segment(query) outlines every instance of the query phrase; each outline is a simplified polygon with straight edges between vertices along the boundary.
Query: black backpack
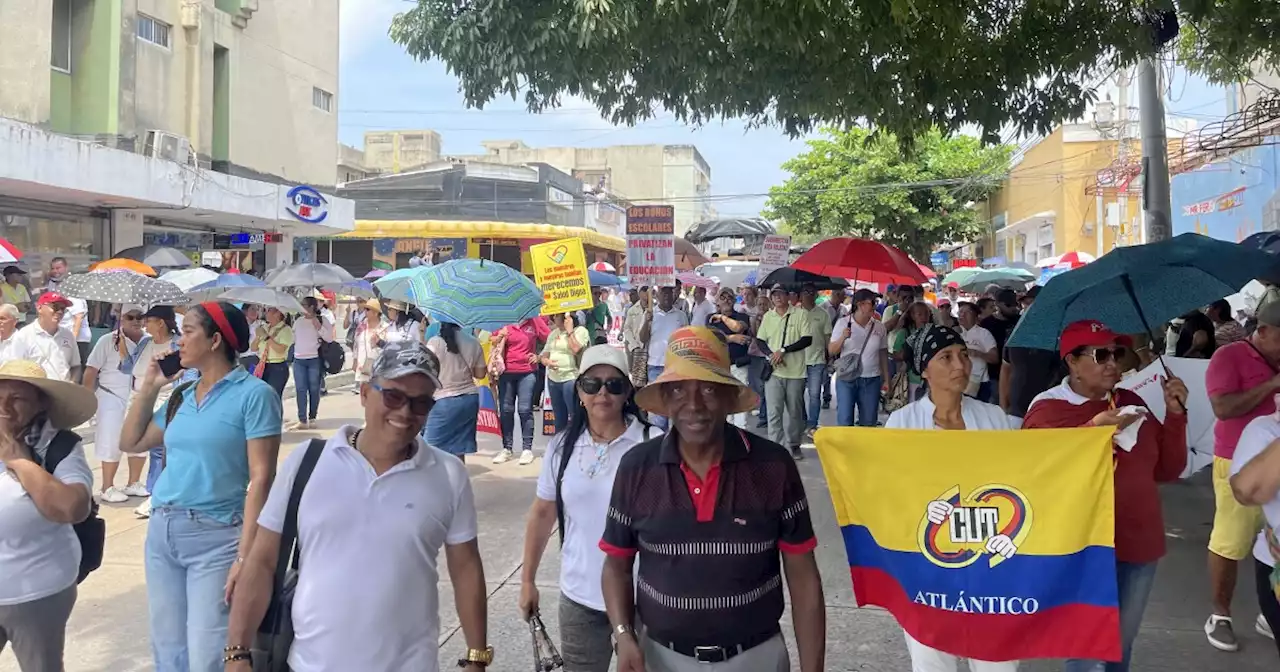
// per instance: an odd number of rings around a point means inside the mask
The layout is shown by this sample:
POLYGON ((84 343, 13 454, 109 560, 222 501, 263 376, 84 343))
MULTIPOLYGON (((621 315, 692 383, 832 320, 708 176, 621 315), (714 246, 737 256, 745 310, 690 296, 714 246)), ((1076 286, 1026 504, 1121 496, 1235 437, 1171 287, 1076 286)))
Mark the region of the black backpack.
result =
MULTIPOLYGON (((81 547, 82 555, 77 579, 77 583, 83 582, 87 576, 101 566, 104 554, 106 529, 105 521, 99 517, 99 504, 90 496, 91 510, 85 520, 72 525, 81 547)), ((52 475, 61 461, 68 457, 82 440, 81 436, 69 430, 59 430, 48 446, 42 465, 47 472, 52 475)))
POLYGON ((328 342, 321 340, 318 348, 320 357, 323 364, 325 372, 330 375, 333 375, 341 372, 345 365, 345 352, 342 346, 335 341, 328 342))

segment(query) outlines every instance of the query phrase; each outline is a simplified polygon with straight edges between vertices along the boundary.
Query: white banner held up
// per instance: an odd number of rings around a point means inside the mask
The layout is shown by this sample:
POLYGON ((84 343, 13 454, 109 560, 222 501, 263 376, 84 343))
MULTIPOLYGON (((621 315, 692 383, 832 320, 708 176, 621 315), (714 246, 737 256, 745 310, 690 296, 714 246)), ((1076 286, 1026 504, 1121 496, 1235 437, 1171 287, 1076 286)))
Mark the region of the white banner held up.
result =
POLYGON ((674 207, 667 205, 641 205, 628 208, 626 228, 627 236, 627 281, 634 287, 645 286, 662 287, 675 285, 674 214, 674 207))
MULTIPOLYGON (((1187 421, 1188 464, 1181 477, 1185 478, 1212 464, 1214 453, 1213 431, 1216 421, 1208 395, 1205 381, 1209 360, 1167 357, 1162 358, 1172 374, 1181 379, 1188 388, 1187 421)), ((1125 378, 1118 386, 1135 392, 1142 398, 1156 418, 1163 421, 1166 413, 1163 391, 1159 381, 1160 376, 1166 375, 1164 366, 1158 360, 1143 369, 1125 378)))
POLYGON ((773 271, 789 265, 791 239, 790 235, 782 235, 774 234, 765 236, 763 243, 756 277, 760 283, 773 271))

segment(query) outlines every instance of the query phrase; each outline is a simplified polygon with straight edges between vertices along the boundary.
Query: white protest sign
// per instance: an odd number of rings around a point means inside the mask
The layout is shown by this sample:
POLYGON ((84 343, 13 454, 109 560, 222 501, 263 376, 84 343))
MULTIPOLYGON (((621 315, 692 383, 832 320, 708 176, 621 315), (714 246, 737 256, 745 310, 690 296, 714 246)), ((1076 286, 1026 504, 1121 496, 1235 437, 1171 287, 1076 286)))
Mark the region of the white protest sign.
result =
POLYGON ((626 228, 627 236, 627 281, 634 287, 644 286, 665 287, 675 286, 674 207, 669 205, 639 205, 628 208, 626 228))
POLYGON ((787 235, 780 235, 774 234, 765 236, 763 243, 756 277, 762 283, 766 277, 775 270, 789 265, 790 257, 791 237, 787 235))
MULTIPOLYGON (((1167 357, 1162 358, 1171 373, 1181 379, 1188 389, 1187 412, 1187 430, 1188 464, 1181 477, 1186 478, 1195 472, 1212 464, 1214 449, 1213 431, 1216 421, 1207 392, 1205 381, 1209 360, 1167 357)), ((1164 366, 1157 360, 1143 369, 1125 378, 1118 386, 1136 392, 1145 402, 1155 418, 1163 421, 1166 413, 1163 392, 1159 379, 1166 375, 1164 366)))

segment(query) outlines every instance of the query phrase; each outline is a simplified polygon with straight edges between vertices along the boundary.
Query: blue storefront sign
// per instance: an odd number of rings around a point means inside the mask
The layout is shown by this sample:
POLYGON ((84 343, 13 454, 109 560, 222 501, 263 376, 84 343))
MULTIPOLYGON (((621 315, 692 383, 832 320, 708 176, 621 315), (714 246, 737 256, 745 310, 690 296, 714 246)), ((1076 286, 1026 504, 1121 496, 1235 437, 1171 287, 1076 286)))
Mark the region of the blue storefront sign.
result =
POLYGON ((288 192, 286 210, 295 218, 306 223, 322 223, 328 215, 328 201, 315 188, 305 185, 299 185, 294 187, 288 192))
POLYGON ((949 254, 945 251, 938 251, 930 254, 930 266, 937 267, 945 266, 948 262, 949 254))

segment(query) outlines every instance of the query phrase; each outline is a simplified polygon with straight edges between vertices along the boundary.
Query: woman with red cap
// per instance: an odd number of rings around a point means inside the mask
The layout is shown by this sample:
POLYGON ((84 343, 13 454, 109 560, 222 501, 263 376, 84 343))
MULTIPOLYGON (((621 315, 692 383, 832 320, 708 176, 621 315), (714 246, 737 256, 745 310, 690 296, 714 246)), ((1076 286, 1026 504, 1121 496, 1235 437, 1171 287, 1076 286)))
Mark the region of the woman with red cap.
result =
POLYGON ((1160 378, 1167 413, 1163 423, 1154 417, 1138 393, 1116 387, 1122 377, 1119 362, 1132 347, 1132 340, 1109 329, 1100 322, 1088 320, 1068 324, 1060 338, 1059 352, 1069 373, 1061 384, 1035 397, 1022 424, 1024 429, 1114 426, 1115 551, 1123 661, 1115 662, 1068 660, 1066 672, 1128 672, 1132 646, 1138 632, 1155 577, 1157 562, 1165 553, 1164 529, 1158 483, 1176 480, 1186 466, 1186 385, 1174 376, 1160 378))

